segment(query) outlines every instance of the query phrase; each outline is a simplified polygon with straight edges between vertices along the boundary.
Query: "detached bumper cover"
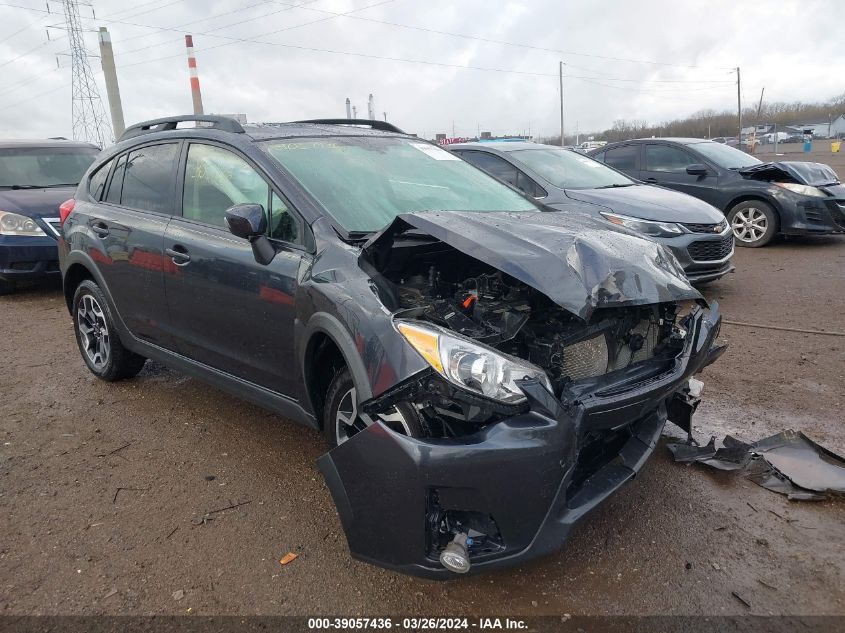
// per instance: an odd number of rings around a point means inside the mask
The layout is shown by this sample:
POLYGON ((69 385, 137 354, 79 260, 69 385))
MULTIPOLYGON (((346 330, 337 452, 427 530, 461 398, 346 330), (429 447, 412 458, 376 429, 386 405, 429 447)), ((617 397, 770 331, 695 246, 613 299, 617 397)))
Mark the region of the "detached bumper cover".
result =
POLYGON ((683 351, 670 362, 646 363, 574 385, 558 400, 538 383, 526 382, 522 385, 529 402, 529 411, 492 424, 473 436, 451 439, 416 439, 395 433, 378 422, 317 460, 336 504, 353 558, 406 573, 434 578, 453 577, 430 551, 428 515, 433 492, 442 510, 470 511, 490 515, 498 526, 504 547, 496 551, 471 556, 472 572, 515 564, 560 548, 575 523, 627 481, 634 477, 653 451, 667 418, 667 405, 689 377, 717 358, 724 349, 713 345, 721 323, 717 304, 709 310, 700 310, 691 317, 683 351), (587 443, 598 439, 620 447, 610 455, 586 461, 587 443))

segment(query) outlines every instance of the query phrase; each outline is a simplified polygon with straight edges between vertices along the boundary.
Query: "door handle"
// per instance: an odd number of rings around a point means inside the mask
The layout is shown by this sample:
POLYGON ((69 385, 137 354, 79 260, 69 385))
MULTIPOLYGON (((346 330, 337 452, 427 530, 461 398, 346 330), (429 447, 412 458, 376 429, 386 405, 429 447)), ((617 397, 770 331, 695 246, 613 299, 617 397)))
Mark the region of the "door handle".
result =
POLYGON ((174 264, 181 266, 185 265, 190 262, 191 258, 186 249, 180 245, 175 245, 174 247, 165 249, 165 254, 173 259, 174 264))
POLYGON ((644 180, 648 183, 656 184, 659 181, 655 178, 653 177, 649 177, 644 180))
POLYGON ((101 222, 97 222, 91 226, 91 230, 99 237, 105 237, 109 235, 109 231, 108 227, 105 223, 101 222))

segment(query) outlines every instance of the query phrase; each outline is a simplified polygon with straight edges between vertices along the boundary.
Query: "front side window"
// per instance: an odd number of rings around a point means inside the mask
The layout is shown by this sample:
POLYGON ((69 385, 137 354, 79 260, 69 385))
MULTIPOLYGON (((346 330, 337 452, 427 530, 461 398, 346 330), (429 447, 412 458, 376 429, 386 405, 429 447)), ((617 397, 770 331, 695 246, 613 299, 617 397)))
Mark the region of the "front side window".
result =
POLYGON ((609 165, 621 171, 633 171, 637 169, 639 149, 639 145, 628 145, 609 149, 604 153, 604 162, 609 165))
POLYGON ((191 144, 188 151, 183 194, 183 217, 208 224, 225 227, 225 213, 228 208, 237 204, 248 203, 260 204, 267 212, 269 193, 269 186, 262 176, 244 160, 230 151, 215 146, 202 144, 191 144))
POLYGON ((84 147, 21 147, 17 148, 0 148, 0 188, 42 188, 77 185, 99 152, 97 149, 84 147))
POLYGON ((270 219, 270 238, 277 239, 285 242, 294 243, 300 243, 300 232, 299 225, 296 218, 292 213, 286 203, 273 191, 271 198, 270 219))
POLYGON ((126 160, 121 197, 121 205, 135 209, 165 213, 172 213, 172 194, 178 145, 173 143, 148 146, 129 152, 126 160))
POLYGON ((431 144, 406 138, 379 136, 308 138, 266 141, 261 147, 296 179, 325 210, 347 231, 368 233, 379 230, 394 220, 401 213, 427 210, 483 212, 508 211, 540 211, 537 207, 514 191, 445 150, 431 144))
POLYGON ((647 171, 668 172, 683 173, 689 165, 693 164, 695 161, 688 153, 681 149, 676 147, 665 145, 658 145, 648 144, 645 149, 645 162, 647 171))
POLYGON ((547 181, 560 188, 567 189, 584 189, 619 186, 626 186, 634 184, 632 180, 593 159, 569 150, 550 148, 536 148, 510 152, 514 159, 523 163, 547 181))

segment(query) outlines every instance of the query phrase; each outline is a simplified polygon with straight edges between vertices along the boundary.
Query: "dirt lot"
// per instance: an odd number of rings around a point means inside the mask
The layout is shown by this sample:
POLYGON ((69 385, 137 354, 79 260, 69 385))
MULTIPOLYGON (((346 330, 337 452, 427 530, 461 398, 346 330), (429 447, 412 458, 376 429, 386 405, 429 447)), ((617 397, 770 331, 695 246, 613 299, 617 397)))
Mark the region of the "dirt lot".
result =
MULTIPOLYGON (((313 461, 325 449, 318 435, 179 374, 149 364, 138 379, 114 385, 94 380, 81 362, 60 292, 43 288, 0 299, 2 378, 0 418, 0 614, 186 613, 205 614, 515 614, 845 614, 845 502, 793 502, 746 481, 701 467, 673 465, 663 445, 636 479, 583 523, 562 551, 518 568, 441 583, 400 576, 351 560, 330 496, 313 461), (283 568, 278 559, 290 550, 300 557, 283 568), (239 503, 245 505, 208 515, 204 514, 239 503)), ((724 325, 728 353, 704 373, 706 401, 695 418, 699 437, 729 432, 749 441, 789 427, 803 430, 832 449, 844 454, 845 338, 724 325)), ((780 241, 763 250, 739 249, 736 274, 707 288, 707 296, 720 302, 728 319, 780 326, 845 332, 845 237, 780 241)))

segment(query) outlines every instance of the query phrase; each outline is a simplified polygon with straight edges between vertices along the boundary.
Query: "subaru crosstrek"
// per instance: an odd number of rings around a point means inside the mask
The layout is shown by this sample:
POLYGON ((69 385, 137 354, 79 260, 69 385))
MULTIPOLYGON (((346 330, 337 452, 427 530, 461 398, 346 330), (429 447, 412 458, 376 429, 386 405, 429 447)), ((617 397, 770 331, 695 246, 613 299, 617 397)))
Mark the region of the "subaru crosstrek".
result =
POLYGON ((88 143, 52 139, 31 141, 17 140, 0 140, 0 295, 12 293, 18 285, 51 278, 59 280, 57 245, 59 230, 59 205, 71 195, 85 172, 100 150, 88 143))
POLYGON ((97 160, 62 213, 61 263, 65 294, 84 363, 99 378, 113 380, 135 376, 149 357, 323 432, 330 450, 317 461, 334 498, 353 556, 394 570, 437 578, 511 564, 559 548, 574 523, 637 473, 653 450, 667 418, 688 429, 702 385, 691 377, 720 354, 718 306, 705 302, 664 246, 583 215, 543 212, 536 203, 442 149, 380 121, 328 120, 245 127, 225 117, 200 117, 201 127, 179 127, 198 117, 174 117, 135 125, 97 160))

